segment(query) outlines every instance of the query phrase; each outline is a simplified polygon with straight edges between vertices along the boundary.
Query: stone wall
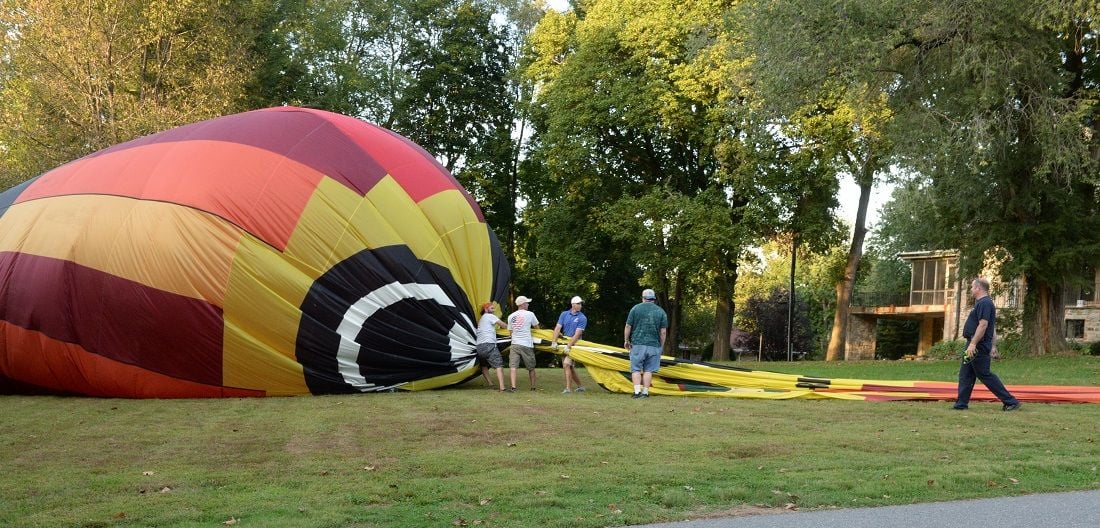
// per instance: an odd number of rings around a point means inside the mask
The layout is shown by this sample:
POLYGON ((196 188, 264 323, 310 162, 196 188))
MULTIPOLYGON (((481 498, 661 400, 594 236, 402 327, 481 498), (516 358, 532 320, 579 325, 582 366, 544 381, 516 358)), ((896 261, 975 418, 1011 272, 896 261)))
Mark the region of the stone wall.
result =
POLYGON ((845 349, 845 360, 866 360, 875 359, 876 339, 877 317, 871 315, 851 314, 848 319, 847 339, 845 349))

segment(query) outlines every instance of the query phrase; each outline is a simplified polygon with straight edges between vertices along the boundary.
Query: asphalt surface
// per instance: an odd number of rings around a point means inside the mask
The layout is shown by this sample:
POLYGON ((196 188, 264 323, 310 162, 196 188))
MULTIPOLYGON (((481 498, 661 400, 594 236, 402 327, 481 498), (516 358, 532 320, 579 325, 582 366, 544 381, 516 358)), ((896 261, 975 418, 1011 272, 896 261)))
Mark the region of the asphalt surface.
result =
POLYGON ((918 527, 953 528, 972 528, 981 526, 1003 528, 1100 528, 1100 490, 1091 491, 1027 495, 1022 496, 868 508, 838 509, 757 515, 645 525, 634 528, 800 528, 819 526, 842 526, 846 528, 918 527))

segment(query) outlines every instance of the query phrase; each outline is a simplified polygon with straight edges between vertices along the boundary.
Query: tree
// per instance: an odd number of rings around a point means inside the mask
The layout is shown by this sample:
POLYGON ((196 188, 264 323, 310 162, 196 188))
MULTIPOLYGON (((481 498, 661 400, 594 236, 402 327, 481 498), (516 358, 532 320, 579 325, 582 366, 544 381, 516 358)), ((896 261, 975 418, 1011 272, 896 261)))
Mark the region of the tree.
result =
MULTIPOLYGON (((790 291, 779 288, 774 288, 763 296, 754 295, 748 298, 739 311, 740 320, 751 321, 752 334, 742 335, 738 348, 753 348, 760 342, 765 360, 786 360, 788 355, 787 337, 788 315, 788 305, 791 301, 790 291)), ((812 349, 814 340, 814 330, 807 315, 807 304, 796 296, 794 309, 793 330, 791 336, 792 350, 797 353, 797 359, 812 349)))
MULTIPOLYGON (((537 131, 534 141, 548 176, 544 195, 531 195, 532 205, 543 210, 564 207, 573 212, 563 216, 583 218, 590 226, 604 224, 636 235, 632 245, 605 232, 585 234, 604 259, 613 259, 639 245, 648 256, 655 256, 655 248, 664 248, 664 256, 682 260, 676 263, 639 261, 630 277, 644 274, 659 292, 675 326, 679 305, 698 269, 688 264, 689 245, 672 245, 655 225, 671 225, 670 218, 653 218, 656 214, 679 215, 682 209, 674 206, 636 216, 630 208, 652 191, 684 206, 707 194, 706 203, 723 213, 724 234, 735 230, 738 238, 711 242, 718 233, 699 233, 690 245, 710 248, 709 265, 716 300, 715 335, 728 335, 732 316, 732 297, 740 248, 746 247, 745 230, 740 230, 740 204, 748 200, 734 180, 739 177, 744 149, 739 146, 743 116, 738 116, 740 65, 732 57, 736 40, 722 20, 731 2, 713 1, 690 2, 626 0, 596 0, 566 13, 548 12, 531 36, 532 58, 526 72, 539 86, 533 116, 537 131)), ((545 255, 548 244, 538 244, 530 261, 587 257, 545 255)), ((715 359, 728 358, 728 339, 715 339, 715 359)), ((618 285, 630 299, 637 299, 636 285, 618 285)), ((534 237, 546 232, 535 226, 534 237)))
MULTIPOLYGON (((794 320, 794 332, 803 332, 813 338, 807 343, 800 344, 798 349, 812 357, 823 357, 827 349, 829 332, 835 308, 834 287, 844 268, 847 254, 846 245, 836 239, 833 246, 820 250, 812 251, 804 247, 799 251, 798 261, 802 264, 796 268, 795 283, 796 308, 804 310, 803 318, 794 320), (809 329, 801 329, 798 325, 808 325, 809 329)), ((743 264, 735 304, 745 308, 751 299, 763 300, 768 298, 772 291, 782 291, 784 296, 790 289, 789 267, 791 246, 789 235, 764 243, 755 257, 743 264)), ((758 334, 762 325, 753 318, 754 311, 739 311, 737 321, 738 329, 758 334)), ((784 331, 775 345, 783 348, 785 358, 786 335, 784 331)), ((782 304, 784 326, 787 305, 782 304)), ((756 344, 743 346, 755 350, 756 344)))
POLYGON ((891 79, 888 75, 852 71, 848 64, 839 60, 825 60, 825 48, 818 46, 823 37, 829 40, 852 36, 846 24, 831 17, 831 12, 823 6, 808 6, 801 2, 760 2, 747 3, 746 10, 752 37, 750 44, 756 55, 755 77, 760 80, 767 106, 789 125, 787 135, 809 144, 820 144, 823 156, 831 156, 847 173, 852 175, 861 190, 844 273, 835 285, 836 307, 826 360, 836 360, 844 357, 849 306, 863 252, 868 204, 874 183, 886 165, 893 146, 884 131, 892 118, 886 95, 891 79))
POLYGON ((972 0, 958 2, 853 0, 837 3, 781 2, 796 18, 784 19, 796 26, 794 44, 817 66, 809 76, 830 72, 848 84, 881 87, 892 116, 886 135, 894 144, 893 161, 930 177, 937 216, 956 229, 941 234, 942 247, 959 247, 963 273, 977 273, 988 251, 998 249, 1011 257, 1001 269, 1005 277, 1023 275, 1028 283, 1024 317, 1024 332, 1036 354, 1063 348, 1061 292, 1063 282, 1079 279, 1082 269, 1100 259, 1096 194, 1100 140, 1097 128, 1100 111, 1100 37, 1094 28, 1100 6, 1093 2, 1044 2, 972 0))
POLYGON ((240 110, 242 88, 249 75, 248 57, 252 36, 238 29, 251 15, 249 7, 224 0, 197 0, 182 3, 132 0, 5 0, 0 6, 0 122, 0 148, 4 152, 6 178, 19 182, 83 155, 143 135, 187 123, 240 110))

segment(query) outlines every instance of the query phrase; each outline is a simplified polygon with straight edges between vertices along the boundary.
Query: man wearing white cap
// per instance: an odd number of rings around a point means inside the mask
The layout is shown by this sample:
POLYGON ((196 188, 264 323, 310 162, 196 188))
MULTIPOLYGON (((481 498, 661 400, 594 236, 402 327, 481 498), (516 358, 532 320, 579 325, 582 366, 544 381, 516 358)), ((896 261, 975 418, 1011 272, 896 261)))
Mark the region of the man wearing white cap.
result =
POLYGON ((659 370, 661 353, 667 337, 668 319, 664 310, 655 303, 656 297, 654 290, 646 288, 642 293, 642 302, 636 305, 630 310, 624 329, 624 348, 629 352, 631 375, 634 387, 634 398, 648 398, 653 374, 659 370))
POLYGON ((556 350, 558 346, 558 338, 560 334, 568 337, 564 349, 563 369, 565 376, 565 388, 562 394, 569 394, 574 383, 576 387, 576 392, 581 392, 585 390, 581 384, 572 359, 569 354, 572 348, 580 338, 587 325, 587 318, 582 311, 583 301, 581 297, 575 295, 571 300, 571 308, 561 313, 553 331, 552 348, 556 350))
POLYGON ((511 332, 511 341, 509 362, 511 387, 508 392, 515 392, 517 380, 517 369, 520 365, 521 358, 528 371, 532 391, 536 390, 536 366, 531 329, 539 327, 539 322, 534 313, 527 310, 532 299, 521 295, 515 299, 517 310, 508 316, 508 327, 511 332))

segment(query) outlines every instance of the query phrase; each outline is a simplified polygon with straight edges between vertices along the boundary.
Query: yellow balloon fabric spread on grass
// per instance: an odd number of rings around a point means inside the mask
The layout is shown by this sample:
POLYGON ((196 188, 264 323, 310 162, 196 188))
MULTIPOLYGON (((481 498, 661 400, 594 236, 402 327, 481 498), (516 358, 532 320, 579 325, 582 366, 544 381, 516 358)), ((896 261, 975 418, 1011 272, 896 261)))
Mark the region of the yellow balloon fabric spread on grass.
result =
MULTIPOLYGON (((651 394, 671 396, 747 398, 780 400, 791 399, 835 399, 881 401, 904 400, 934 400, 953 401, 957 395, 957 384, 948 382, 831 379, 773 372, 684 360, 662 355, 661 367, 653 377, 651 394)), ((576 362, 586 367, 589 374, 597 383, 611 392, 633 393, 628 352, 624 349, 581 340, 571 349, 570 356, 576 362)), ((1008 388, 1020 401, 1058 403, 1100 403, 1100 387, 1082 386, 1037 386, 1013 385, 1008 388)), ((532 334, 539 339, 535 348, 542 352, 562 353, 560 348, 556 351, 550 347, 552 331, 535 329, 532 334)), ((974 390, 972 401, 996 401, 996 396, 979 384, 974 390)))

